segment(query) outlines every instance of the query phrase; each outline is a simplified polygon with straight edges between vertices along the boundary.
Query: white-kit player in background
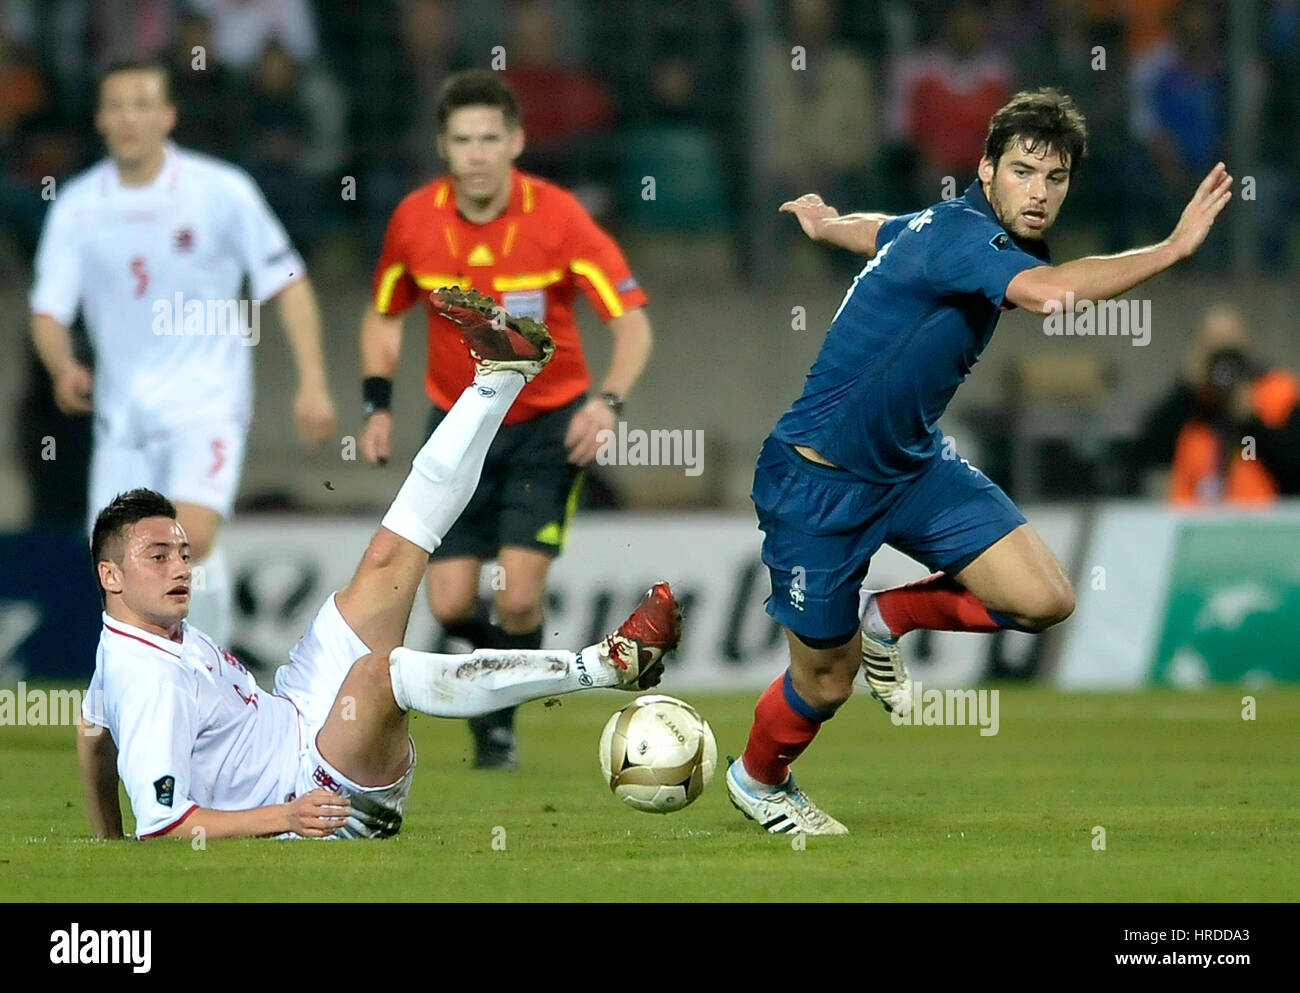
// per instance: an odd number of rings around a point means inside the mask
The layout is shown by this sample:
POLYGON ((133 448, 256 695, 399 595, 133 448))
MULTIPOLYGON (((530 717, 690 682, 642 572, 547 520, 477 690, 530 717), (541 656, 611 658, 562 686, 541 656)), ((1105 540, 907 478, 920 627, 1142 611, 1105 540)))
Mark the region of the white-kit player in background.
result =
POLYGON ((231 513, 238 486, 252 405, 252 348, 260 338, 260 302, 274 298, 296 362, 299 383, 294 409, 299 435, 313 449, 331 436, 336 422, 322 355, 319 308, 303 262, 250 176, 232 165, 176 147, 166 139, 176 121, 165 68, 151 63, 124 63, 108 69, 100 84, 96 123, 110 156, 57 188, 40 239, 30 300, 32 336, 63 413, 95 415, 88 506, 91 517, 117 493, 136 487, 156 488, 175 502, 197 566, 192 615, 223 644, 227 644, 231 598, 229 577, 216 541, 220 521, 231 513), (95 375, 75 360, 68 329, 80 308, 95 352, 95 375), (253 300, 240 301, 241 283, 247 273, 253 300))
POLYGON ((472 297, 468 306, 451 305, 439 290, 433 309, 460 326, 479 365, 474 379, 413 460, 412 468, 346 587, 328 598, 275 677, 275 695, 262 692, 249 672, 205 634, 185 621, 190 595, 189 542, 167 499, 148 489, 121 494, 98 514, 91 549, 104 601, 103 631, 77 734, 79 766, 92 828, 99 837, 120 837, 119 775, 129 795, 139 837, 204 836, 384 837, 398 832, 415 765, 408 711, 464 719, 545 696, 602 686, 642 689, 658 683, 665 654, 679 643, 681 618, 669 584, 657 583, 615 633, 579 652, 481 649, 470 655, 440 655, 399 648, 428 559, 476 490, 490 443, 523 385, 549 361, 555 347, 543 325, 512 318, 472 297))

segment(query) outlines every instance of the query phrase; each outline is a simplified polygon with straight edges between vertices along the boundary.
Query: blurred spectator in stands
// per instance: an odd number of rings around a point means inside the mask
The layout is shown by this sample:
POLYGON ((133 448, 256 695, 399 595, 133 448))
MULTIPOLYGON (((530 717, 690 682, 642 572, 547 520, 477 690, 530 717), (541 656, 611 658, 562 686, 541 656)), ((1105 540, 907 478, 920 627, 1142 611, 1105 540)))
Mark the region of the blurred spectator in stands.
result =
POLYGON ((274 212, 279 216, 293 242, 301 246, 310 240, 310 222, 314 199, 308 178, 301 166, 307 155, 310 117, 302 95, 300 68, 284 45, 274 40, 267 43, 253 69, 248 90, 246 131, 241 162, 262 190, 274 212))
POLYGON ((11 148, 22 123, 31 119, 42 109, 46 101, 45 87, 38 69, 28 54, 20 49, 0 28, 0 149, 7 150, 11 148))
POLYGON ((1132 60, 1139 62, 1168 42, 1171 37, 1173 14, 1184 0, 1087 0, 1094 15, 1107 18, 1119 18, 1124 24, 1124 47, 1132 60))
POLYGON ((31 56, 10 38, 0 24, 0 225, 17 238, 19 251, 26 257, 33 251, 46 204, 41 195, 40 183, 49 168, 64 164, 43 155, 38 124, 48 102, 47 86, 31 56))
POLYGON ((251 72, 270 41, 278 41, 298 63, 309 64, 317 57, 318 41, 311 6, 307 0, 189 0, 190 6, 211 19, 216 60, 240 73, 251 72))
MULTIPOLYGON (((0 11, 0 241, 14 240, 0 247, 0 264, 7 260, 11 246, 24 261, 33 257, 45 209, 57 187, 46 185, 47 177, 61 179, 76 170, 78 145, 60 126, 51 108, 50 86, 29 49, 16 35, 35 41, 32 23, 19 15, 32 13, 7 3, 0 11)), ((85 520, 85 495, 89 461, 90 429, 89 419, 64 416, 54 403, 52 386, 29 341, 26 346, 8 352, 7 361, 22 363, 23 394, 10 401, 14 453, 29 486, 30 525, 79 523, 85 520), (48 438, 57 438, 58 459, 49 459, 48 438)), ((79 326, 72 335, 78 359, 89 363, 89 344, 79 326)))
POLYGON ((891 73, 888 126, 892 137, 915 152, 916 162, 907 194, 917 203, 930 203, 944 193, 944 177, 954 177, 948 188, 959 196, 976 171, 992 114, 1008 100, 1012 91, 1012 68, 1006 57, 984 46, 984 18, 977 4, 960 0, 944 10, 937 39, 931 44, 898 58, 891 73))
POLYGON ((1092 0, 1060 0, 1051 7, 1045 22, 1037 25, 1041 40, 1033 44, 1020 44, 1014 51, 1020 77, 1028 86, 1051 82, 1072 96, 1087 118, 1090 132, 1103 138, 1090 144, 1089 155, 1080 178, 1070 188, 1071 206, 1063 217, 1062 231, 1081 226, 1094 226, 1103 251, 1118 252, 1132 245, 1139 238, 1130 229, 1129 170, 1133 152, 1129 123, 1128 55, 1124 37, 1128 27, 1118 13, 1092 0))
MULTIPOLYGON (((97 70, 92 65, 91 0, 0 0, 0 32, 29 55, 40 68, 49 88, 50 114, 62 124, 82 126, 94 109, 93 89, 97 70)), ((91 150, 78 146, 74 159, 77 165, 87 162, 91 150)))
POLYGON ((1138 441, 1137 456, 1142 467, 1171 464, 1169 498, 1175 505, 1268 503, 1279 495, 1300 495, 1300 380, 1291 371, 1266 365, 1252 353, 1248 329, 1242 314, 1231 306, 1218 305, 1207 310, 1198 327, 1180 380, 1146 416, 1138 441))
POLYGON ((173 34, 176 0, 94 0, 89 31, 95 43, 96 58, 101 68, 119 61, 158 59, 164 55, 173 34))
POLYGON ((621 178, 617 186, 622 195, 622 215, 641 227, 686 230, 714 229, 727 221, 727 194, 724 161, 714 132, 701 105, 697 66, 688 55, 691 48, 685 35, 662 34, 648 72, 648 92, 619 132, 622 151, 621 178), (645 177, 653 177, 656 183, 655 197, 648 199, 643 195, 645 177))
MULTIPOLYGON (((437 96, 442 83, 457 61, 459 45, 455 0, 392 0, 374 6, 376 15, 366 21, 348 26, 348 42, 336 56, 341 77, 350 83, 356 110, 352 118, 355 168, 366 194, 356 200, 363 235, 362 258, 378 257, 388 219, 404 195, 442 171, 437 151, 437 96)), ((335 34, 345 27, 341 22, 335 26, 335 34)))
POLYGON ((404 58, 401 69, 405 84, 399 103, 403 106, 404 119, 398 133, 403 156, 409 164, 417 184, 426 181, 444 169, 437 151, 438 122, 436 112, 439 92, 446 76, 451 72, 455 48, 455 6, 445 0, 407 0, 401 4, 401 40, 404 58))
MULTIPOLYGON (((1200 0, 1189 0, 1173 13, 1173 36, 1134 67, 1132 102, 1132 129, 1145 150, 1145 160, 1136 161, 1140 189, 1145 192, 1144 207, 1157 230, 1166 231, 1176 223, 1188 196, 1206 172, 1225 156, 1228 93, 1225 67, 1220 54, 1222 33, 1212 6, 1200 0)), ((1212 265, 1223 252, 1215 253, 1215 240, 1206 245, 1212 265)))
POLYGON ((1260 162, 1257 196, 1259 203, 1269 205, 1260 214, 1264 269, 1278 275, 1291 271, 1290 234, 1300 202, 1300 145, 1294 132, 1300 117, 1300 4, 1297 0, 1273 0, 1262 13, 1260 51, 1263 73, 1263 94, 1257 138, 1260 162))
POLYGON ((819 192, 827 202, 849 211, 862 203, 865 171, 878 145, 876 133, 876 101, 870 68, 864 57, 838 42, 839 4, 834 0, 788 0, 783 36, 770 53, 767 71, 770 75, 775 143, 767 150, 771 156, 770 166, 786 200, 806 192, 819 192), (802 49, 795 63, 795 45, 802 49))
MULTIPOLYGON (((342 90, 318 58, 318 37, 311 5, 305 0, 188 0, 193 7, 210 18, 216 60, 245 81, 258 71, 268 46, 275 44, 294 68, 300 98, 307 115, 307 138, 299 170, 319 182, 332 173, 336 178, 347 155, 347 104, 342 90)), ((332 207, 339 203, 337 186, 326 202, 332 207)))
POLYGON ((180 18, 167 63, 169 69, 173 101, 180 113, 172 137, 177 144, 208 154, 228 157, 246 133, 245 94, 231 71, 214 58, 211 22, 201 14, 190 12, 180 18))
POLYGON ((553 5, 542 0, 520 0, 511 6, 506 76, 519 97, 526 144, 518 165, 571 188, 580 196, 593 177, 607 179, 610 164, 608 146, 615 110, 612 97, 600 79, 583 69, 567 67, 560 63, 560 37, 563 29, 553 5))

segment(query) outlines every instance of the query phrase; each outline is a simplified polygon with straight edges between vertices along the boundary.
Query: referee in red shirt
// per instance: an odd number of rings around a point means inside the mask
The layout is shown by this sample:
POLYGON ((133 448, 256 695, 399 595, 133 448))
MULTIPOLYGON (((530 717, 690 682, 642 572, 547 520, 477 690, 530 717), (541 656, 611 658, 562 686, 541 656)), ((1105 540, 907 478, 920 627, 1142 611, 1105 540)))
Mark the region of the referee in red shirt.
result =
MULTIPOLYGON (((432 556, 426 583, 432 612, 447 632, 478 647, 536 649, 542 644, 542 597, 551 561, 561 551, 585 467, 596 455, 599 431, 615 428, 623 403, 640 376, 652 350, 652 331, 643 309, 646 299, 617 245, 567 191, 513 167, 525 144, 516 97, 498 73, 471 69, 448 78, 438 102, 439 150, 450 171, 408 195, 391 215, 361 330, 366 425, 359 445, 368 462, 382 464, 391 457, 391 382, 399 358, 403 312, 423 301, 428 319, 427 391, 433 405, 430 433, 473 377, 473 364, 452 327, 436 319, 427 303, 430 291, 445 286, 472 288, 495 299, 512 314, 545 321, 558 347, 554 359, 521 393, 489 451, 479 487, 464 513, 432 556), (597 397, 587 398, 591 383, 572 310, 579 289, 614 336, 612 360, 597 397), (504 573, 495 597, 495 624, 478 607, 481 564, 495 558, 504 573)), ((478 766, 512 767, 517 763, 512 709, 472 720, 478 766)))

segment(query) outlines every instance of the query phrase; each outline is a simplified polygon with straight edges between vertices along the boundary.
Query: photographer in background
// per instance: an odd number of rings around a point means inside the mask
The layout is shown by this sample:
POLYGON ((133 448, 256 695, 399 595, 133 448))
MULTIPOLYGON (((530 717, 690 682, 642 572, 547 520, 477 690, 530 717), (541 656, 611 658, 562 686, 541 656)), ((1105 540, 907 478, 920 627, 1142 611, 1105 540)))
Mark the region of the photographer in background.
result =
POLYGON ((1168 496, 1175 505, 1254 504, 1270 502, 1279 496, 1300 494, 1300 379, 1286 369, 1265 367, 1251 352, 1248 329, 1240 312, 1226 304, 1210 307, 1201 320, 1180 381, 1144 418, 1137 452, 1141 466, 1172 464, 1168 496))

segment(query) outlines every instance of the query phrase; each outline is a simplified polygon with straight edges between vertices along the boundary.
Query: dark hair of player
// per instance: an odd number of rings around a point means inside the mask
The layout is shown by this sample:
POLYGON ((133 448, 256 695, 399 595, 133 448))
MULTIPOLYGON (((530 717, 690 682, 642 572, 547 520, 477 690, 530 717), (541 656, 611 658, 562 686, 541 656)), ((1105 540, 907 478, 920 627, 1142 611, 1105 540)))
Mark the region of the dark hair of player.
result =
POLYGON ((149 60, 120 60, 112 63, 102 73, 99 80, 99 92, 102 96, 103 85, 113 75, 126 72, 148 72, 157 74, 162 82, 163 95, 166 102, 171 104, 171 80, 169 68, 162 63, 149 60))
POLYGON ((1055 88, 1044 87, 1034 91, 1020 91, 992 116, 983 154, 996 166, 1002 154, 1013 140, 1023 145, 1031 153, 1044 144, 1047 152, 1056 151, 1072 174, 1087 154, 1087 127, 1084 117, 1072 99, 1055 88))
POLYGON ((173 503, 160 493, 146 488, 137 488, 118 495, 97 514, 92 533, 91 546, 92 564, 97 568, 99 562, 107 560, 120 562, 124 550, 123 533, 126 528, 142 520, 153 517, 177 518, 177 512, 173 503))
POLYGON ((449 117, 455 110, 470 106, 486 106, 501 109, 507 127, 512 128, 518 127, 521 121, 518 101, 514 93, 498 72, 477 68, 455 73, 445 81, 440 91, 437 107, 437 122, 439 132, 445 132, 449 117))

